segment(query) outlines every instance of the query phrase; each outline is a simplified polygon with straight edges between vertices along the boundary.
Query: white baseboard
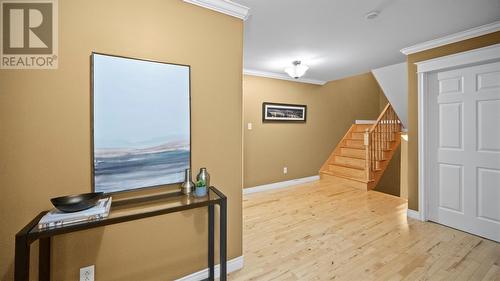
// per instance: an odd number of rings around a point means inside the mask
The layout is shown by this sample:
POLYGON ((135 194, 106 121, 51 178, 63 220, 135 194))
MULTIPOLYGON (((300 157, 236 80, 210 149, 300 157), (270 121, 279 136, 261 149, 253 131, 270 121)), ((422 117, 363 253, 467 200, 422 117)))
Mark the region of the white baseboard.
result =
POLYGON ((286 181, 269 184, 252 187, 246 188, 243 189, 243 194, 248 194, 278 189, 284 188, 297 185, 315 181, 320 179, 319 175, 315 175, 317 176, 313 176, 286 181))
MULTIPOLYGON (((208 268, 199 271, 183 277, 178 279, 175 280, 177 281, 197 281, 204 280, 208 278, 209 272, 208 268)), ((244 258, 243 256, 239 256, 227 262, 227 273, 230 273, 238 270, 242 268, 243 268, 244 262, 244 258)), ((220 276, 220 264, 216 264, 218 265, 215 265, 215 278, 219 278, 220 276)))
POLYGON ((407 210, 407 217, 418 220, 423 221, 419 212, 414 210, 408 209, 407 210))

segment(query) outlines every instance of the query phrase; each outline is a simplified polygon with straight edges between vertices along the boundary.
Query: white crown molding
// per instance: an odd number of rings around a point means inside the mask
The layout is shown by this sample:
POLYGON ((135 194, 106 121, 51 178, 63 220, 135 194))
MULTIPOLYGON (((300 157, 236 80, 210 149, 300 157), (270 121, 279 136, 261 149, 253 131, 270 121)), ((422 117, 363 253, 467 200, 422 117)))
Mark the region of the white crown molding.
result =
POLYGON ((248 194, 267 191, 289 187, 298 185, 311 182, 316 181, 320 179, 319 175, 315 175, 317 176, 312 176, 308 177, 295 179, 287 181, 278 182, 269 184, 246 188, 243 189, 243 194, 248 194))
POLYGON ((327 83, 327 81, 303 78, 296 79, 292 78, 286 74, 283 74, 271 72, 261 71, 249 69, 243 69, 243 74, 247 75, 263 77, 275 79, 285 80, 295 82, 313 84, 319 85, 323 85, 327 83))
POLYGON ((199 6, 205 8, 229 15, 244 20, 248 19, 249 12, 249 8, 229 0, 182 0, 185 2, 199 6))
POLYGON ((417 73, 421 73, 428 72, 461 66, 470 65, 480 63, 484 63, 490 61, 498 60, 500 57, 500 44, 492 45, 463 52, 441 57, 415 63, 417 66, 417 73))
POLYGON ((407 55, 420 52, 453 43, 476 37, 495 32, 500 31, 500 21, 495 21, 495 22, 477 27, 467 30, 453 34, 440 38, 428 41, 405 48, 400 50, 403 54, 407 55))
MULTIPOLYGON (((210 269, 206 268, 204 269, 193 273, 178 279, 175 280, 177 281, 194 281, 207 280, 209 276, 209 270, 210 269)), ((227 262, 227 273, 229 273, 242 269, 244 264, 244 256, 240 256, 228 261, 227 262)), ((220 276, 220 264, 216 264, 214 270, 215 278, 219 278, 220 276)))

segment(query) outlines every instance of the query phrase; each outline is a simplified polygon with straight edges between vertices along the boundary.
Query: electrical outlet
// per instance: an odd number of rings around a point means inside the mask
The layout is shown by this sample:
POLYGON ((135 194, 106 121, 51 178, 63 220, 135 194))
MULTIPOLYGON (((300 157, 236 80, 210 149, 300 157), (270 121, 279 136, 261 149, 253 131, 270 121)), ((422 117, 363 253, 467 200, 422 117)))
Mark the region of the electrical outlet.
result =
POLYGON ((287 174, 288 170, 287 172, 287 168, 286 165, 283 169, 283 174, 287 174))
POLYGON ((95 269, 94 265, 93 265, 81 268, 80 269, 80 281, 94 281, 94 269, 95 269))

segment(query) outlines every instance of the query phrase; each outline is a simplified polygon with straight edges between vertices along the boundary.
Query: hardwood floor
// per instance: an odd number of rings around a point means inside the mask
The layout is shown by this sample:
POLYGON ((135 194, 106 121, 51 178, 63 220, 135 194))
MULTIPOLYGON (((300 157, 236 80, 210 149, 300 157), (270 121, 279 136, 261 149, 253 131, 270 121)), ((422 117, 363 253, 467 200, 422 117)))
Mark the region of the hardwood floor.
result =
POLYGON ((421 222, 406 217, 406 202, 400 198, 373 191, 362 191, 323 180, 316 182, 282 190, 245 195, 243 202, 244 229, 243 233, 244 268, 229 275, 229 280, 454 280, 500 280, 500 244, 495 242, 430 222, 421 222))

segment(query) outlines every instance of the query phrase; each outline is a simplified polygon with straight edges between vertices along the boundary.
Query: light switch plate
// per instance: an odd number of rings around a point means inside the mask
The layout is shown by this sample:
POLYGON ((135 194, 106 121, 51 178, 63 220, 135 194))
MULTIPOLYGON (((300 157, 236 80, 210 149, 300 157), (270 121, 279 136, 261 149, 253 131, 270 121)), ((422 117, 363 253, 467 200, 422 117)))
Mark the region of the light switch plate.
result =
POLYGON ((247 126, 248 130, 252 130, 252 123, 248 123, 247 126))

